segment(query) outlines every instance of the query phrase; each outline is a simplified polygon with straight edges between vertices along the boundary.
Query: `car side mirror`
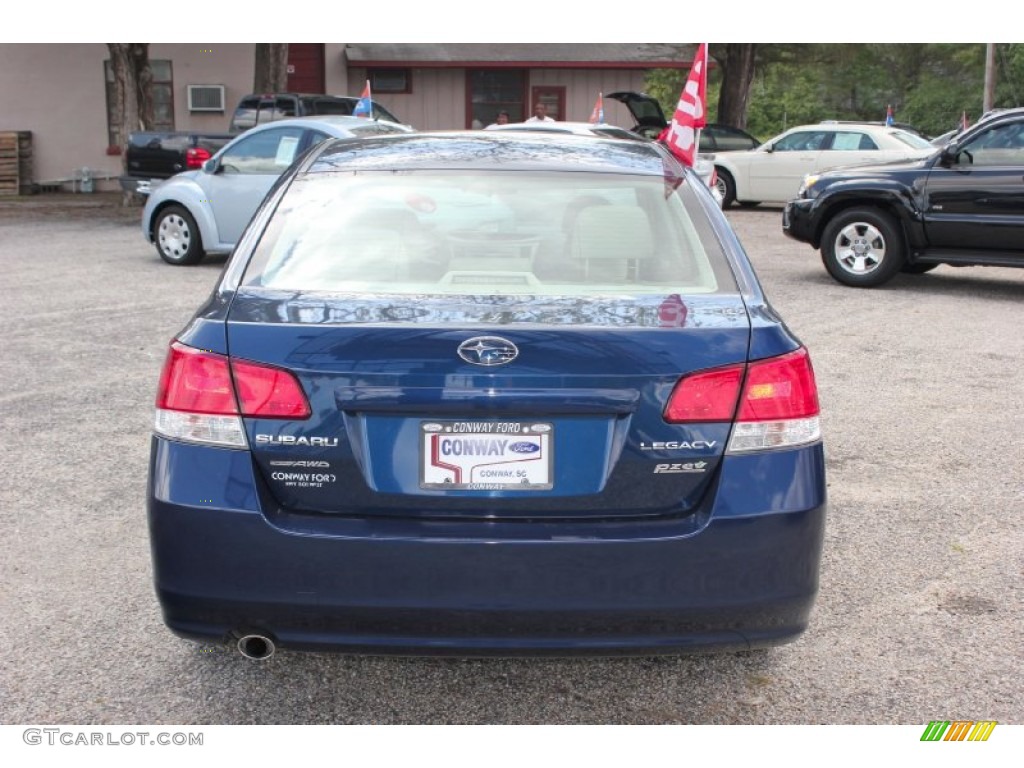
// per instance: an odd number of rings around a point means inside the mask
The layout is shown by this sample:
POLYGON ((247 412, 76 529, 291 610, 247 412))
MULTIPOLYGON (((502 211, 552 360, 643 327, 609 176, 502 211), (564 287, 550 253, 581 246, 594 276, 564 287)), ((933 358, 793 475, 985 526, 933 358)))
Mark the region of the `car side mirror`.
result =
POLYGON ((212 158, 206 161, 205 161, 202 167, 203 171, 209 174, 216 174, 219 169, 219 164, 216 158, 212 158))
POLYGON ((951 140, 946 146, 942 148, 940 155, 940 163, 945 166, 957 165, 958 161, 958 157, 960 153, 958 142, 955 140, 951 140))

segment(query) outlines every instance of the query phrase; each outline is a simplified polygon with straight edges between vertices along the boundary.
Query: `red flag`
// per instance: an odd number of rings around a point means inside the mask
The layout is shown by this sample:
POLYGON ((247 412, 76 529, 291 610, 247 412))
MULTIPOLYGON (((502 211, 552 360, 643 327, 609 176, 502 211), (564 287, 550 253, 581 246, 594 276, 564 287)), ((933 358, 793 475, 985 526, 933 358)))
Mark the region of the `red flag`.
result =
POLYGON ((353 116, 370 118, 372 114, 372 101, 371 97, 370 80, 367 81, 360 98, 353 110, 353 116))
POLYGON ((679 99, 672 121, 664 132, 659 137, 679 160, 686 165, 693 166, 696 158, 697 148, 697 130, 706 125, 707 43, 701 43, 698 47, 690 72, 679 99))
POLYGON ((887 109, 886 113, 885 124, 887 126, 892 126, 894 123, 894 118, 893 111, 891 105, 887 105, 887 109))
POLYGON ((599 91, 599 95, 591 114, 589 121, 591 123, 604 123, 603 94, 599 91))

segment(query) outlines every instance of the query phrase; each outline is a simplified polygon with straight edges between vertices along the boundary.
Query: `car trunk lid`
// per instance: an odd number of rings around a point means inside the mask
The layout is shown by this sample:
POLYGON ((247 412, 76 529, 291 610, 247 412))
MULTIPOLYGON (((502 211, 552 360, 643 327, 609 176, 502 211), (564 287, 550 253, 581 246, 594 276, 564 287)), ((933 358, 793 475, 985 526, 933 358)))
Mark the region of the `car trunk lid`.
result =
POLYGON ((313 415, 306 420, 246 419, 247 434, 256 465, 274 499, 289 510, 333 514, 505 518, 596 517, 680 514, 694 507, 709 487, 728 438, 730 423, 667 424, 662 415, 669 395, 682 376, 695 371, 742 363, 746 360, 750 329, 743 303, 736 295, 613 297, 599 303, 554 297, 526 303, 512 296, 424 297, 416 302, 384 296, 318 296, 258 291, 236 295, 228 321, 230 356, 285 368, 295 373, 309 399, 313 415), (506 343, 515 349, 514 359, 494 365, 477 364, 489 354, 506 343))

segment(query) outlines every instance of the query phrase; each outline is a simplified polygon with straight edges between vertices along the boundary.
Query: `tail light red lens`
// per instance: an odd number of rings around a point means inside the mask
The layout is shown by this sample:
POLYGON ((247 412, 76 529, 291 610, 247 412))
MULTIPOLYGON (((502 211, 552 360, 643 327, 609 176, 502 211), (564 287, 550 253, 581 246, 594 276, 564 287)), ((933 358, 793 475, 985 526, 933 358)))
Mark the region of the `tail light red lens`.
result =
POLYGON ((297 379, 287 370, 245 361, 229 360, 226 356, 193 348, 174 341, 171 346, 161 377, 156 404, 158 409, 190 412, 195 414, 238 415, 266 418, 305 419, 312 411, 297 379))
POLYGON ((294 375, 285 370, 242 361, 232 360, 231 365, 235 379, 242 415, 268 418, 306 419, 312 412, 300 385, 294 375))
POLYGON ((752 363, 749 367, 740 408, 737 421, 766 421, 805 418, 818 415, 820 411, 815 380, 809 356, 804 348, 780 357, 752 363))
POLYGON ((733 453, 791 447, 813 443, 820 439, 820 411, 815 380, 808 353, 802 348, 795 352, 743 366, 737 366, 701 372, 684 378, 676 385, 664 413, 665 421, 672 423, 728 422, 735 420, 727 451, 733 453))
POLYGON ((187 169, 198 169, 202 167, 204 163, 213 156, 208 150, 201 148, 191 148, 186 151, 186 165, 187 169))
POLYGON ((672 423, 716 422, 732 421, 736 408, 737 399, 743 379, 744 366, 733 366, 703 372, 688 376, 679 381, 670 398, 664 414, 665 420, 672 423))
POLYGON ((170 347, 161 376, 156 405, 157 409, 180 411, 202 414, 237 415, 238 411, 227 357, 195 349, 174 341, 170 347))
POLYGON ((802 348, 793 353, 749 364, 705 371, 685 377, 676 385, 665 410, 665 420, 672 423, 731 421, 736 411, 737 398, 743 385, 736 420, 742 422, 806 418, 820 413, 816 385, 808 353, 802 348))

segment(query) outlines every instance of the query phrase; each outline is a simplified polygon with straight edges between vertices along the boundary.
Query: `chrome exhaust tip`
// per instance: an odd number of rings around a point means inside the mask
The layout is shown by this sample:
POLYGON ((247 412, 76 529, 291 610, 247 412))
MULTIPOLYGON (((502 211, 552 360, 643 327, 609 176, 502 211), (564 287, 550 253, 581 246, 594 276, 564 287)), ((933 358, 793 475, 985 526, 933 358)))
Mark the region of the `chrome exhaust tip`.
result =
POLYGON ((262 635, 251 634, 242 636, 238 641, 237 645, 239 652, 246 658, 252 660, 266 660, 273 656, 276 650, 274 642, 268 637, 262 635))

